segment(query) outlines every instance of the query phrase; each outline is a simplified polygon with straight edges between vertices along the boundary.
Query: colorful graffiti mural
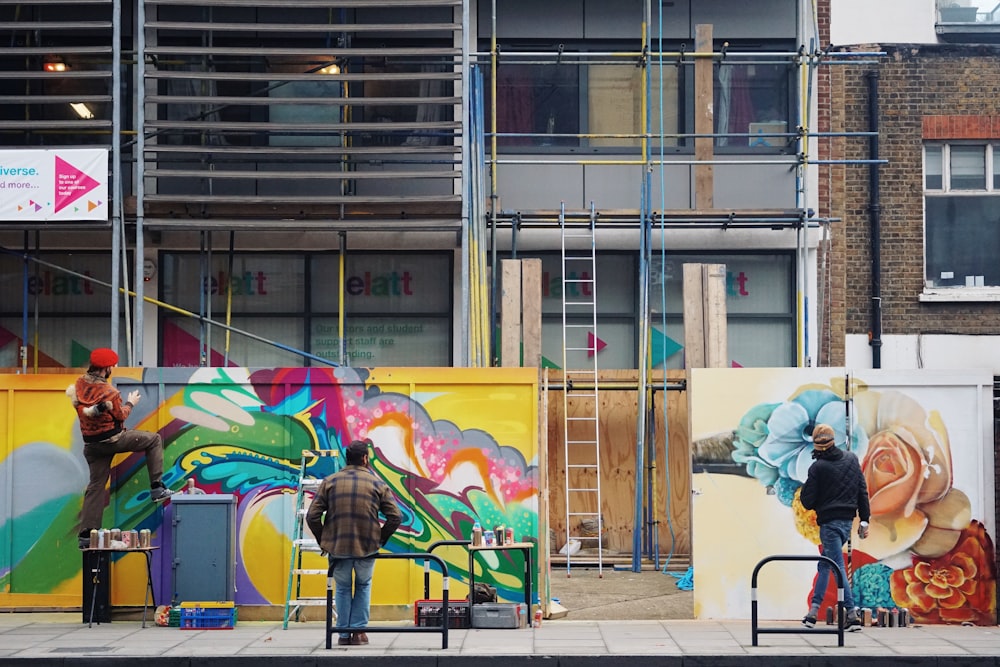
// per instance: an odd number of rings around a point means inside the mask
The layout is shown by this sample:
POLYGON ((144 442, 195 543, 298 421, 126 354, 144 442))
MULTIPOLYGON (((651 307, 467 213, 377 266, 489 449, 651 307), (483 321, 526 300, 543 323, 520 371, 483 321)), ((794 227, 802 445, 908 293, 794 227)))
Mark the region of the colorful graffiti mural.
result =
MULTIPOLYGON (((720 374, 697 371, 693 379, 693 432, 700 445, 694 458, 695 518, 697 526, 712 526, 695 530, 696 612, 700 617, 749 617, 749 578, 756 562, 768 555, 818 553, 819 538, 815 512, 803 509, 798 496, 812 461, 811 429, 819 422, 832 425, 837 446, 855 452, 861 463, 871 499, 871 532, 866 540, 852 539, 848 567, 857 605, 870 608, 907 608, 915 622, 996 624, 996 572, 993 541, 986 526, 993 526, 993 480, 981 471, 992 471, 991 376, 949 377, 925 373, 903 374, 867 372, 864 378, 823 370, 730 371, 722 385, 720 374)), ((778 570, 760 584, 760 599, 770 601, 770 617, 795 618, 804 614, 816 564, 804 567, 768 566, 778 570)), ((836 605, 836 586, 831 582, 823 607, 836 605)))
MULTIPOLYGON (((137 388, 144 397, 127 425, 160 432, 164 440, 165 484, 178 490, 191 479, 202 491, 237 495, 237 604, 284 604, 297 484, 302 450, 342 450, 352 439, 370 437, 377 452, 372 466, 392 487, 405 516, 403 524, 386 548, 398 552, 422 551, 435 540, 468 538, 473 523, 512 525, 519 539, 538 540, 538 424, 537 371, 527 369, 417 369, 205 368, 197 369, 119 369, 113 382, 125 393, 137 388)), ((9 441, 0 451, 0 479, 10 480, 10 492, 0 497, 0 545, 0 588, 0 605, 80 605, 81 560, 76 554, 76 523, 87 475, 74 414, 63 392, 72 375, 0 376, 1 421, 9 441)), ((148 480, 142 456, 132 454, 115 459, 104 525, 127 529, 149 528, 163 553, 170 554, 170 510, 149 503, 148 480)), ((375 575, 373 604, 409 604, 422 590, 422 567, 412 563, 375 575)), ((522 565, 507 554, 491 553, 482 556, 476 578, 493 583, 503 597, 520 600, 522 565)), ((452 581, 468 581, 465 550, 447 549, 436 553, 447 560, 452 581)), ((169 599, 169 558, 160 557, 156 568, 159 599, 169 599)))

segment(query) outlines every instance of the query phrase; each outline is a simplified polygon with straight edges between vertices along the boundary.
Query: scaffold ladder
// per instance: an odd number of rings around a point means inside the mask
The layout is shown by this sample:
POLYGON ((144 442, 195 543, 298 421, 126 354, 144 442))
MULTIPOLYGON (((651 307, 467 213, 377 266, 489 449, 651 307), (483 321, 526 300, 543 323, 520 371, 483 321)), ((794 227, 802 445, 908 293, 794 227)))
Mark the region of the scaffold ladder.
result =
POLYGON ((323 567, 306 567, 305 558, 315 559, 319 557, 307 557, 309 553, 320 554, 321 550, 318 543, 309 532, 306 522, 306 514, 308 510, 307 495, 310 500, 325 476, 340 469, 339 451, 335 450, 302 450, 296 496, 291 553, 289 563, 288 583, 284 608, 283 628, 287 629, 290 617, 299 622, 303 606, 324 606, 326 602, 326 586, 317 584, 317 589, 321 593, 314 596, 303 595, 303 577, 316 576, 326 577, 329 565, 324 562, 323 567))
POLYGON ((567 216, 564 202, 560 209, 562 277, 562 327, 564 392, 563 396, 565 475, 565 529, 566 570, 569 577, 575 544, 581 549, 595 547, 599 576, 603 576, 600 470, 600 434, 597 354, 599 349, 597 330, 596 253, 595 233, 597 214, 592 201, 588 215, 567 216))

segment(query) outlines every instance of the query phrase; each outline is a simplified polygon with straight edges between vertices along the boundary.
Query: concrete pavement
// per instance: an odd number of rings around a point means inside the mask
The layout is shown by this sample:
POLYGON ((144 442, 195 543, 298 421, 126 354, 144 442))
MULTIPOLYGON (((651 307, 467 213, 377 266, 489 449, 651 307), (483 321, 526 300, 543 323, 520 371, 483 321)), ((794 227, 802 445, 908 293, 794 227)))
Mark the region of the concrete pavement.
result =
MULTIPOLYGON (((545 621, 540 628, 511 630, 450 630, 447 649, 442 649, 440 633, 371 632, 368 646, 326 648, 323 622, 293 623, 284 631, 280 622, 239 622, 233 630, 193 630, 141 625, 139 621, 119 621, 88 627, 79 613, 9 613, 0 615, 0 665, 32 667, 87 667, 141 660, 143 667, 197 667, 202 665, 242 667, 306 667, 336 660, 339 665, 386 663, 419 667, 459 667, 489 664, 506 667, 651 667, 738 666, 749 665, 821 667, 862 663, 867 667, 895 665, 1000 667, 1000 627, 916 626, 901 628, 869 628, 845 635, 845 646, 839 648, 836 635, 810 632, 759 635, 757 647, 752 646, 750 621, 575 621, 564 619, 545 621)), ((760 627, 800 627, 797 622, 760 621, 760 627)))

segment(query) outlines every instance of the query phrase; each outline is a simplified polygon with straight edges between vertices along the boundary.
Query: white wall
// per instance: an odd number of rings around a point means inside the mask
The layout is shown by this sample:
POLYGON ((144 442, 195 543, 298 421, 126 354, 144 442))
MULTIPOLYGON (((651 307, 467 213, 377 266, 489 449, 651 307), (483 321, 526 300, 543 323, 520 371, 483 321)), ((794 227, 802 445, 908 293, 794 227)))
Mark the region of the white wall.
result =
MULTIPOLYGON (((881 351, 881 368, 894 370, 925 369, 959 370, 964 369, 987 369, 995 375, 1000 375, 1000 336, 988 336, 933 334, 917 335, 884 335, 881 351)), ((846 368, 872 368, 872 349, 869 344, 867 335, 848 335, 845 340, 846 368)))
POLYGON ((831 44, 835 46, 859 44, 921 43, 938 43, 935 30, 936 10, 935 0, 831 0, 831 44))

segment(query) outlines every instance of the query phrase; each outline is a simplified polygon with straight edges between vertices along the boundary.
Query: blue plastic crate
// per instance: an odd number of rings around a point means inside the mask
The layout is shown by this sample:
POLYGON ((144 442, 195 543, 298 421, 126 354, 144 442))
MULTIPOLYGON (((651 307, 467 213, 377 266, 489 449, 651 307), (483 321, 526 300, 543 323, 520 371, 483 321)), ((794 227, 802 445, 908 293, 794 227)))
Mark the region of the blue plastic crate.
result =
POLYGON ((179 627, 183 630, 233 629, 237 621, 237 610, 233 603, 181 603, 179 627))

